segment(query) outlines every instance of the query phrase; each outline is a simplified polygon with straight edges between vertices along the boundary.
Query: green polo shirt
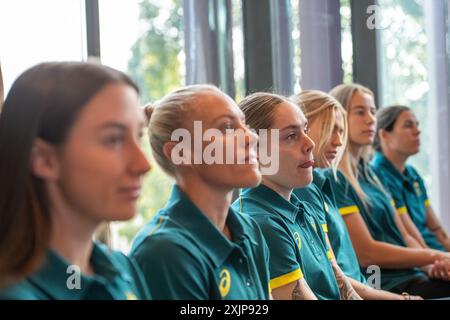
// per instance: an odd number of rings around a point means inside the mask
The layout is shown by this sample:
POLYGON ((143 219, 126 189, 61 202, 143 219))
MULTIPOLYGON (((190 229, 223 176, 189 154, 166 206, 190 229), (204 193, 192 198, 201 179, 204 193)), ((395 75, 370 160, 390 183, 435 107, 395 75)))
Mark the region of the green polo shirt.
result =
POLYGON ((95 274, 89 276, 81 274, 78 279, 75 271, 65 259, 52 251, 48 252, 44 265, 34 274, 0 292, 0 299, 17 300, 124 300, 151 299, 140 270, 134 261, 121 253, 112 251, 103 245, 94 243, 91 260, 95 274))
POLYGON ((429 230, 427 226, 427 215, 426 211, 430 203, 423 180, 416 170, 411 165, 406 165, 403 173, 399 172, 387 158, 381 153, 377 152, 374 157, 372 163, 372 167, 383 183, 393 196, 398 214, 409 214, 411 218, 420 232, 426 243, 429 247, 438 250, 445 251, 444 247, 438 241, 434 233, 429 230))
POLYGON ((324 170, 318 169, 314 169, 313 174, 313 183, 303 188, 293 190, 298 198, 309 203, 314 206, 316 212, 323 211, 323 215, 325 219, 324 230, 328 235, 330 242, 338 264, 344 273, 349 277, 366 284, 366 279, 361 272, 357 257, 344 221, 336 206, 334 195, 328 176, 324 175, 324 170))
MULTIPOLYGON (((399 246, 407 247, 400 232, 397 227, 394 219, 395 211, 393 205, 393 200, 387 192, 377 187, 372 181, 379 180, 370 168, 360 163, 360 170, 361 173, 358 178, 361 187, 368 197, 368 203, 366 207, 357 195, 355 191, 343 174, 338 171, 337 178, 337 182, 331 175, 330 170, 325 173, 329 178, 339 212, 343 216, 357 212, 361 215, 370 233, 374 240, 388 243, 399 246)), ((403 269, 391 269, 381 268, 381 287, 385 290, 389 290, 416 277, 421 277, 425 275, 419 268, 403 269)), ((363 268, 361 270, 367 277, 372 274, 366 274, 363 268)))
POLYGON ((319 299, 330 300, 340 300, 340 294, 336 279, 327 254, 328 250, 324 232, 321 227, 321 222, 317 217, 312 207, 308 204, 299 200, 293 193, 290 202, 263 184, 255 188, 242 190, 240 197, 233 205, 235 209, 254 218, 261 227, 270 251, 270 285, 272 290, 298 280, 304 277, 314 293, 319 299))
POLYGON ((135 258, 142 269, 153 299, 202 300, 218 300, 222 299, 231 300, 263 300, 269 298, 269 272, 268 268, 269 254, 268 248, 260 229, 254 220, 249 217, 241 215, 230 208, 226 222, 232 236, 232 241, 225 237, 213 224, 194 204, 180 188, 175 185, 166 207, 159 211, 152 221, 139 232, 133 243, 131 254, 135 258))

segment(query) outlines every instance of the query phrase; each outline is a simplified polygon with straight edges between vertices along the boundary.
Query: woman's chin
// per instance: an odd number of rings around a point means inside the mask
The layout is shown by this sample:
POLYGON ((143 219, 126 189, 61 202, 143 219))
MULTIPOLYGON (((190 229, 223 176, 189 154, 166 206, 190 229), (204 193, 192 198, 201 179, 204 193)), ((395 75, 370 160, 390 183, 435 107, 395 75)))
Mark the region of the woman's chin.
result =
POLYGON ((261 183, 262 179, 261 173, 260 173, 258 169, 255 170, 255 171, 244 176, 240 176, 239 178, 240 178, 238 182, 236 182, 236 188, 251 188, 256 187, 261 183))

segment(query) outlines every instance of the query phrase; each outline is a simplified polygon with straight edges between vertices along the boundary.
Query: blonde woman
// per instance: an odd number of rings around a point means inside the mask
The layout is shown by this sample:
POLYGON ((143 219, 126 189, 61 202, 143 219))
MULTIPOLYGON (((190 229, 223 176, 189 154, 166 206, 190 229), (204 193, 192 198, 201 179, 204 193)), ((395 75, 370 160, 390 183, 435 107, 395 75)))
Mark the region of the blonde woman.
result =
POLYGON ((266 243, 258 226, 250 217, 240 215, 230 208, 234 188, 257 186, 261 180, 256 154, 257 136, 246 128, 244 115, 232 99, 215 87, 206 85, 195 85, 182 88, 170 93, 154 106, 147 106, 149 122, 149 136, 153 155, 156 161, 166 173, 175 179, 175 184, 167 204, 140 232, 134 241, 131 255, 135 257, 142 269, 153 299, 209 300, 232 299, 258 300, 269 298, 268 252, 266 243), (225 150, 231 150, 231 162, 222 161, 210 162, 204 155, 209 151, 211 139, 225 150), (211 133, 215 133, 206 140, 195 140, 211 133), (245 155, 242 164, 237 161, 238 155, 245 155), (180 133, 187 134, 181 141, 176 137, 180 133), (240 132, 246 139, 238 139, 240 132), (180 148, 181 143, 186 144, 186 148, 180 148))
POLYGON ((303 188, 295 189, 294 193, 301 199, 313 204, 318 212, 323 211, 324 215, 323 227, 327 234, 336 260, 338 264, 349 279, 352 286, 363 299, 381 299, 392 300, 417 299, 417 297, 406 295, 404 296, 381 290, 376 290, 369 286, 361 270, 349 235, 344 221, 337 208, 329 179, 325 172, 330 171, 331 175, 336 175, 337 167, 344 151, 348 133, 346 117, 347 113, 338 101, 324 92, 312 90, 300 92, 291 98, 303 111, 308 121, 310 130, 309 136, 314 142, 316 146, 313 151, 315 161, 313 173, 313 183, 303 188))
POLYGON ((399 293, 406 292, 426 298, 438 298, 450 296, 450 272, 449 255, 439 251, 422 248, 415 238, 407 232, 396 211, 392 200, 377 177, 368 166, 368 162, 375 135, 376 125, 374 95, 368 88, 355 84, 341 85, 333 89, 330 94, 340 102, 347 112, 348 128, 348 140, 342 159, 339 164, 338 180, 332 179, 332 187, 338 208, 345 222, 361 267, 368 267, 374 265, 381 268, 380 283, 383 289, 399 293))

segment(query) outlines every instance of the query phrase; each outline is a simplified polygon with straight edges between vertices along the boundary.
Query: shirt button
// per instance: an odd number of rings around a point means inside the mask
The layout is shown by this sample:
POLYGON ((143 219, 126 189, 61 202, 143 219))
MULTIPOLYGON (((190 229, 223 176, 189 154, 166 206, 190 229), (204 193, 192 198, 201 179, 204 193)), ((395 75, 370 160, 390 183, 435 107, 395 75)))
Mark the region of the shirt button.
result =
POLYGON ((241 258, 239 258, 239 263, 242 264, 243 264, 243 259, 241 258))
POLYGON ((251 286, 251 282, 249 279, 246 283, 247 287, 250 287, 251 286))

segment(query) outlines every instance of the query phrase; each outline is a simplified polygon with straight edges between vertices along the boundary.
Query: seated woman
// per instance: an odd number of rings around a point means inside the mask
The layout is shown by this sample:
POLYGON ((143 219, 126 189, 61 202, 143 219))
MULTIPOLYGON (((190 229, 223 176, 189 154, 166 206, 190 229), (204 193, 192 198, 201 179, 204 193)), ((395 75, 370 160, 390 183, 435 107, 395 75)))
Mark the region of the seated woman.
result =
POLYGON ((347 129, 346 112, 338 101, 324 92, 311 90, 302 92, 290 98, 303 110, 309 124, 310 131, 309 136, 314 142, 316 146, 313 150, 313 155, 315 160, 313 174, 313 183, 303 188, 295 189, 294 193, 301 199, 310 203, 316 207, 316 212, 324 212, 323 226, 331 244, 332 250, 339 266, 347 277, 355 290, 363 299, 388 300, 417 299, 417 297, 406 295, 400 295, 381 290, 375 290, 366 284, 366 280, 360 269, 356 254, 353 248, 345 223, 336 206, 330 178, 325 174, 325 170, 331 170, 335 174, 347 140, 347 129))
POLYGON ((134 241, 131 255, 136 258, 143 271, 153 299, 199 299, 203 300, 236 299, 269 299, 268 249, 260 229, 250 217, 241 215, 230 208, 234 188, 258 186, 261 179, 256 153, 257 136, 246 128, 244 115, 232 99, 215 87, 206 85, 195 85, 179 89, 167 95, 153 107, 146 107, 149 120, 149 136, 153 154, 157 162, 167 174, 174 178, 176 182, 167 205, 139 232, 134 241))
POLYGON ((398 212, 410 232, 416 235, 417 239, 423 246, 443 251, 450 251, 450 238, 434 212, 429 200, 423 179, 414 167, 406 164, 408 159, 419 152, 420 146, 420 132, 418 122, 411 109, 405 106, 392 106, 378 110, 377 115, 377 135, 375 141, 375 147, 377 151, 372 162, 372 167, 390 192, 394 200, 398 212))
POLYGON ((331 93, 346 109, 349 132, 348 142, 345 148, 342 160, 339 164, 339 170, 337 180, 331 177, 333 191, 339 211, 343 217, 359 262, 362 267, 372 267, 367 271, 376 272, 369 277, 375 284, 379 282, 383 289, 398 293, 406 292, 426 298, 438 298, 450 296, 450 282, 446 282, 450 277, 449 255, 443 252, 422 248, 417 242, 414 237, 409 234, 397 214, 391 198, 377 177, 368 165, 369 152, 375 136, 376 120, 373 93, 368 89, 359 85, 341 85, 333 89, 331 93), (382 274, 377 273, 379 267, 382 274))
MULTIPOLYGON (((287 99, 280 96, 267 93, 256 93, 247 97, 239 104, 246 117, 247 124, 263 136, 263 130, 269 130, 271 138, 266 141, 260 141, 260 149, 266 144, 271 152, 277 152, 278 171, 263 173, 262 184, 255 188, 244 189, 233 206, 244 214, 252 216, 260 226, 270 249, 270 273, 272 294, 275 299, 360 299, 336 263, 330 263, 331 257, 325 235, 321 227, 321 223, 314 209, 309 203, 301 201, 292 192, 294 188, 302 187, 312 182, 312 168, 314 164, 312 153, 314 144, 307 135, 308 125, 305 117, 299 108, 287 99), (279 134, 272 135, 272 131, 279 134)), ((261 163, 263 170, 265 164, 261 163)))
POLYGON ((134 261, 93 241, 94 232, 102 222, 130 219, 134 216, 143 176, 151 168, 140 147, 140 137, 145 124, 145 117, 138 105, 138 88, 125 74, 109 68, 94 64, 70 62, 40 64, 26 71, 16 80, 8 94, 0 119, 0 243, 0 299, 149 299, 149 294, 138 267, 134 261))

